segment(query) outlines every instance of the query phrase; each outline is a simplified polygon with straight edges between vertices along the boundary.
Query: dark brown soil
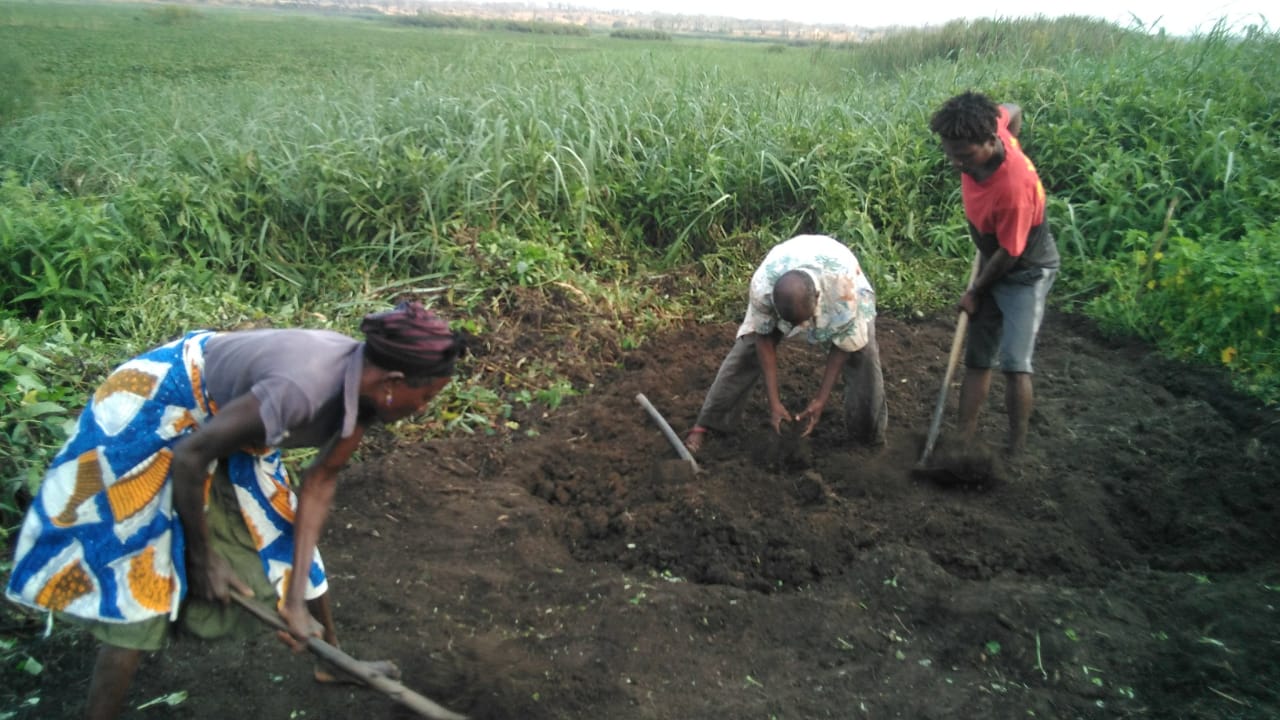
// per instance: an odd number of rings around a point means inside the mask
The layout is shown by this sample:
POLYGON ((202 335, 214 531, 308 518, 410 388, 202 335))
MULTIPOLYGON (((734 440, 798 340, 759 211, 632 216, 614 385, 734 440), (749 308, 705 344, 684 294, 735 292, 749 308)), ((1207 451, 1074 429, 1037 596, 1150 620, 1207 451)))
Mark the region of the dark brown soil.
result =
MULTIPOLYGON (((634 398, 642 391, 680 433, 690 425, 733 334, 734 325, 690 326, 594 372, 595 388, 551 413, 529 412, 518 432, 370 450, 346 472, 323 544, 345 649, 354 656, 397 660, 409 688, 475 718, 1272 718, 1280 716, 1280 418, 1232 394, 1216 376, 1161 361, 1141 347, 1105 340, 1072 316, 1050 315, 1040 344, 1031 448, 1016 464, 998 459, 1005 423, 1002 380, 997 377, 981 428, 993 450, 967 467, 949 468, 946 435, 930 472, 913 472, 939 388, 952 331, 949 321, 880 318, 879 333, 890 401, 891 427, 888 448, 872 452, 847 446, 839 413, 830 410, 811 439, 771 436, 760 392, 739 434, 709 439, 695 477, 634 398)), ((146 660, 129 707, 181 690, 186 702, 130 712, 134 718, 408 718, 411 713, 374 690, 314 685, 310 658, 293 656, 266 633, 253 644, 183 642, 146 660)), ((40 621, 6 606, 0 636, 18 639, 1 674, 0 718, 77 718, 87 685, 93 643, 69 631, 40 640, 40 621), (37 676, 13 667, 29 653, 44 665, 37 676)), ((820 379, 820 356, 798 343, 781 349, 784 400, 801 408, 820 379)))

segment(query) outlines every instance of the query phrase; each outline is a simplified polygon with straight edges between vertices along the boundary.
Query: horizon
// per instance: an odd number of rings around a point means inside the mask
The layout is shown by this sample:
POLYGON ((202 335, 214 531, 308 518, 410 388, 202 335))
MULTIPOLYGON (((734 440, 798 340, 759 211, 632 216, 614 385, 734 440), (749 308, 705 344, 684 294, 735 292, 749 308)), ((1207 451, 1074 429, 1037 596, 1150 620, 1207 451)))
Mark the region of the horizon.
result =
MULTIPOLYGON (((534 10, 563 10, 724 17, 747 21, 783 21, 811 25, 840 25, 859 28, 924 27, 940 26, 955 20, 1000 19, 1076 16, 1093 17, 1125 27, 1140 28, 1149 32, 1164 30, 1170 34, 1185 35, 1210 32, 1220 21, 1230 30, 1239 30, 1252 25, 1270 27, 1261 0, 1225 0, 1208 6, 1171 6, 1158 0, 1129 0, 1119 3, 1102 0, 1082 0, 1063 10, 1061 5, 1038 0, 1025 4, 1021 15, 1000 11, 970 13, 955 11, 956 5, 932 0, 916 0, 859 8, 817 0, 797 0, 783 4, 758 0, 577 0, 566 2, 523 2, 519 0, 457 0, 457 4, 522 6, 534 10)), ((424 0, 423 5, 447 5, 455 2, 424 0)))

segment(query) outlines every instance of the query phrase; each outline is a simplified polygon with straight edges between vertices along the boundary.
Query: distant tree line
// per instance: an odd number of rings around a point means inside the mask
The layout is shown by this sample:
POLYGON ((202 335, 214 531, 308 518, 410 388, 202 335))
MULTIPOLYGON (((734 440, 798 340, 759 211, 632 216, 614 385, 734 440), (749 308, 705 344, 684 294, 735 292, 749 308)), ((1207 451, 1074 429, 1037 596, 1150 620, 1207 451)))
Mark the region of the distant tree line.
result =
POLYGON ((649 40, 670 41, 673 36, 669 33, 661 30, 640 28, 622 28, 613 30, 610 34, 610 37, 630 40, 649 40))
POLYGON ((502 30, 506 31, 552 35, 590 35, 588 27, 580 25, 531 20, 493 19, 460 16, 429 12, 420 12, 414 15, 401 15, 391 17, 395 23, 419 27, 465 29, 484 31, 502 30))

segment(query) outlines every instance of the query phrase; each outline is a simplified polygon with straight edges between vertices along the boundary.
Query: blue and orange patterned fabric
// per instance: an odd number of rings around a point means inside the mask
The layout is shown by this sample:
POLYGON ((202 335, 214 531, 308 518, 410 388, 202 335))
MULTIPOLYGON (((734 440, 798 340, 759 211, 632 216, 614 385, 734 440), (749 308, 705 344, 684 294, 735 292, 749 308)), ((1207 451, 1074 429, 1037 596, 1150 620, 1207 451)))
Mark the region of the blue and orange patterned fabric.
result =
MULTIPOLYGON (((200 330, 122 364, 98 388, 79 418, 74 432, 54 458, 20 531, 6 596, 21 604, 105 622, 135 622, 162 615, 176 618, 187 588, 182 524, 173 507, 169 468, 177 441, 213 417, 218 410, 206 395, 203 378, 204 346, 213 333, 200 330)), ((297 504, 277 449, 241 451, 226 459, 227 470, 244 519, 254 539, 267 577, 283 598, 292 566, 294 512, 297 504)), ((328 587, 318 551, 308 574, 307 599, 320 596, 328 587)), ((206 481, 206 498, 214 467, 210 467, 206 481)))

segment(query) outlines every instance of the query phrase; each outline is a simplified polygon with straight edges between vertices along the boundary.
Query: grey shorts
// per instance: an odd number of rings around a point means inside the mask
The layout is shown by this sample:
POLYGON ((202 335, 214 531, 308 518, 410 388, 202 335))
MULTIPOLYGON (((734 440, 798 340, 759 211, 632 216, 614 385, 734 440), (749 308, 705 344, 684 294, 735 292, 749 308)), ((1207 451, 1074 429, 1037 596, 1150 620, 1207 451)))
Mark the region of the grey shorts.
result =
POLYGON ((1032 357, 1039 328, 1043 319, 1048 293, 1057 275, 1057 269, 1031 268, 1011 273, 993 286, 989 291, 981 296, 978 311, 970 318, 965 360, 967 368, 988 369, 998 367, 1005 372, 1018 373, 1032 373, 1032 357))

